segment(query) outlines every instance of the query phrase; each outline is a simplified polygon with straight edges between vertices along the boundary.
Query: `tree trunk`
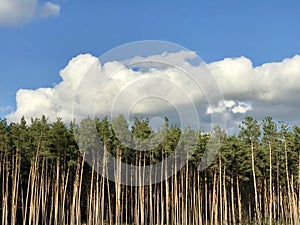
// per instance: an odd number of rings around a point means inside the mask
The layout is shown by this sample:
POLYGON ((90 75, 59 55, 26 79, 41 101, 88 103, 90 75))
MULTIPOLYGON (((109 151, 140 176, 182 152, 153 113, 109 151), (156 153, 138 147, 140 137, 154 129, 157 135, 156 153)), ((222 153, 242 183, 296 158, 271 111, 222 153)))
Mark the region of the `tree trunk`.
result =
POLYGON ((253 178, 255 201, 255 209, 256 217, 259 225, 260 223, 261 225, 261 219, 260 212, 258 204, 258 198, 257 189, 256 178, 254 156, 254 146, 252 141, 251 144, 251 158, 252 170, 253 178))
POLYGON ((271 144, 269 141, 269 165, 270 163, 269 168, 269 180, 270 178, 269 183, 269 225, 272 225, 272 217, 273 213, 272 210, 273 198, 272 191, 273 193, 272 186, 272 151, 271 144))

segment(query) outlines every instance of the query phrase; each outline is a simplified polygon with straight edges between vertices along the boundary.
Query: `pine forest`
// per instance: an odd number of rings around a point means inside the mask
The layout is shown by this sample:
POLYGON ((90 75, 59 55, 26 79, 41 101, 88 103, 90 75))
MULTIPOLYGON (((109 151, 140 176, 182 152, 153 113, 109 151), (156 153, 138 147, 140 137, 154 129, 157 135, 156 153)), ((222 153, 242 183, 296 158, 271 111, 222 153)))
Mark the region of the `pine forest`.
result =
MULTIPOLYGON (((114 130, 110 118, 92 119, 88 118, 77 124, 73 123, 67 124, 59 118, 51 124, 44 116, 27 121, 23 118, 17 123, 9 123, 4 119, 0 120, 0 204, 1 210, 0 219, 1 225, 99 225, 122 225, 126 224, 143 225, 189 225, 288 224, 300 224, 300 127, 273 120, 270 116, 259 121, 249 116, 244 119, 235 135, 230 135, 217 126, 209 133, 188 128, 181 129, 165 118, 163 126, 156 130, 151 127, 147 118, 135 118, 130 127, 123 115, 112 119, 123 128, 122 133, 142 140, 161 132, 159 136, 163 137, 159 144, 147 145, 133 139, 131 147, 124 144, 114 130), (81 153, 74 135, 74 130, 85 129, 85 124, 92 121, 95 125, 100 139, 105 149, 117 159, 129 165, 134 165, 141 169, 136 173, 129 173, 128 181, 143 179, 144 167, 163 161, 177 148, 185 155, 191 153, 180 170, 174 169, 174 175, 167 177, 164 170, 157 171, 152 175, 162 180, 149 185, 125 185, 111 180, 97 172, 85 159, 92 156, 81 153), (221 146, 209 168, 200 171, 199 165, 211 137, 221 146), (196 143, 188 138, 197 135, 196 143), (179 141, 182 135, 186 137, 183 142, 179 141)), ((112 176, 120 176, 120 167, 116 163, 117 172, 112 176)), ((86 148, 93 143, 86 140, 86 148)), ((108 168, 102 167, 105 173, 109 173, 108 168)), ((106 159, 102 156, 101 161, 106 159)))

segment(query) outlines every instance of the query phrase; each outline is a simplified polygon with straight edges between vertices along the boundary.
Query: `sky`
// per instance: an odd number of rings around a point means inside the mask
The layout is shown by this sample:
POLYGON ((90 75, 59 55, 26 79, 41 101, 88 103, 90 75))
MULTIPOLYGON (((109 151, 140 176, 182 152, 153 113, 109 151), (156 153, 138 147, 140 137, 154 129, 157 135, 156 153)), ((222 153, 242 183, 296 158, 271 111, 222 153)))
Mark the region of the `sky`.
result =
MULTIPOLYGON (((188 1, 150 1, 64 0, 43 1, 39 0, 0 0, 0 72, 1 76, 0 89, 0 117, 6 117, 11 120, 17 120, 21 114, 36 115, 28 105, 37 104, 52 97, 44 92, 65 93, 56 91, 69 81, 74 80, 67 72, 80 70, 75 61, 82 60, 89 65, 96 62, 98 57, 113 48, 131 42, 145 40, 161 40, 176 43, 189 49, 203 59, 215 75, 224 94, 225 100, 219 104, 232 111, 230 118, 243 117, 249 112, 258 117, 274 112, 274 118, 297 124, 300 108, 300 59, 300 1, 232 1, 188 1), (17 93, 19 93, 19 108, 17 108, 17 93), (45 91, 38 88, 50 88, 45 91), (36 91, 32 94, 29 90, 36 91)), ((206 113, 219 111, 215 105, 206 111, 206 113)), ((38 110, 54 111, 52 105, 38 110)))

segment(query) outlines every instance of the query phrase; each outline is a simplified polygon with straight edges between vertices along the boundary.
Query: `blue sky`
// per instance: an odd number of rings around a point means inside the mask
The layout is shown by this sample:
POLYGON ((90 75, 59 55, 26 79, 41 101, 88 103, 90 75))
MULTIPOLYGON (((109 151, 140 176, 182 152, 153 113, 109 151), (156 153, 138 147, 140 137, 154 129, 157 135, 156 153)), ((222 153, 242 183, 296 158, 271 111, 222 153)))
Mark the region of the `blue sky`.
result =
MULTIPOLYGON (((3 23, 0 27, 0 63, 1 67, 0 102, 1 107, 11 106, 15 109, 15 96, 18 89, 35 89, 41 87, 52 87, 54 83, 60 83, 59 71, 65 67, 70 59, 81 53, 89 53, 98 56, 119 45, 129 42, 148 39, 169 41, 177 43, 194 51, 208 63, 214 62, 229 57, 237 57, 244 56, 251 60, 255 67, 267 62, 277 62, 300 53, 300 1, 234 1, 230 0, 222 1, 140 1, 64 0, 55 0, 54 4, 59 5, 60 10, 58 15, 41 18, 35 17, 22 24, 8 25, 3 23)), ((39 1, 40 5, 46 1, 39 1)))

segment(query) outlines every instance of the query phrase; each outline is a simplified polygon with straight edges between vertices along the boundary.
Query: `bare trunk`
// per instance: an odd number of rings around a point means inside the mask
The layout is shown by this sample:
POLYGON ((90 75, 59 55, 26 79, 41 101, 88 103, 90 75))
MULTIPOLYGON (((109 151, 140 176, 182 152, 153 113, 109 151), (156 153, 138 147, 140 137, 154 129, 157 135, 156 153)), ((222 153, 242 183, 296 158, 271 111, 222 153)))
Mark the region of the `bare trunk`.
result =
POLYGON ((252 141, 251 144, 251 158, 252 170, 253 178, 255 201, 255 207, 256 217, 259 225, 260 223, 261 225, 261 219, 260 212, 258 204, 258 198, 257 189, 256 178, 254 156, 254 146, 252 141))
POLYGON ((273 198, 272 191, 273 193, 272 186, 272 151, 271 144, 269 141, 269 165, 270 163, 269 168, 269 180, 270 178, 269 183, 269 224, 272 225, 272 215, 273 215, 272 213, 273 209, 272 211, 273 198))
POLYGON ((239 178, 237 175, 236 182, 237 193, 238 207, 238 224, 241 224, 242 222, 242 211, 241 200, 239 184, 239 178))
POLYGON ((232 220, 232 224, 234 225, 236 224, 235 211, 234 196, 234 190, 233 177, 233 173, 232 171, 231 178, 231 210, 232 220))

